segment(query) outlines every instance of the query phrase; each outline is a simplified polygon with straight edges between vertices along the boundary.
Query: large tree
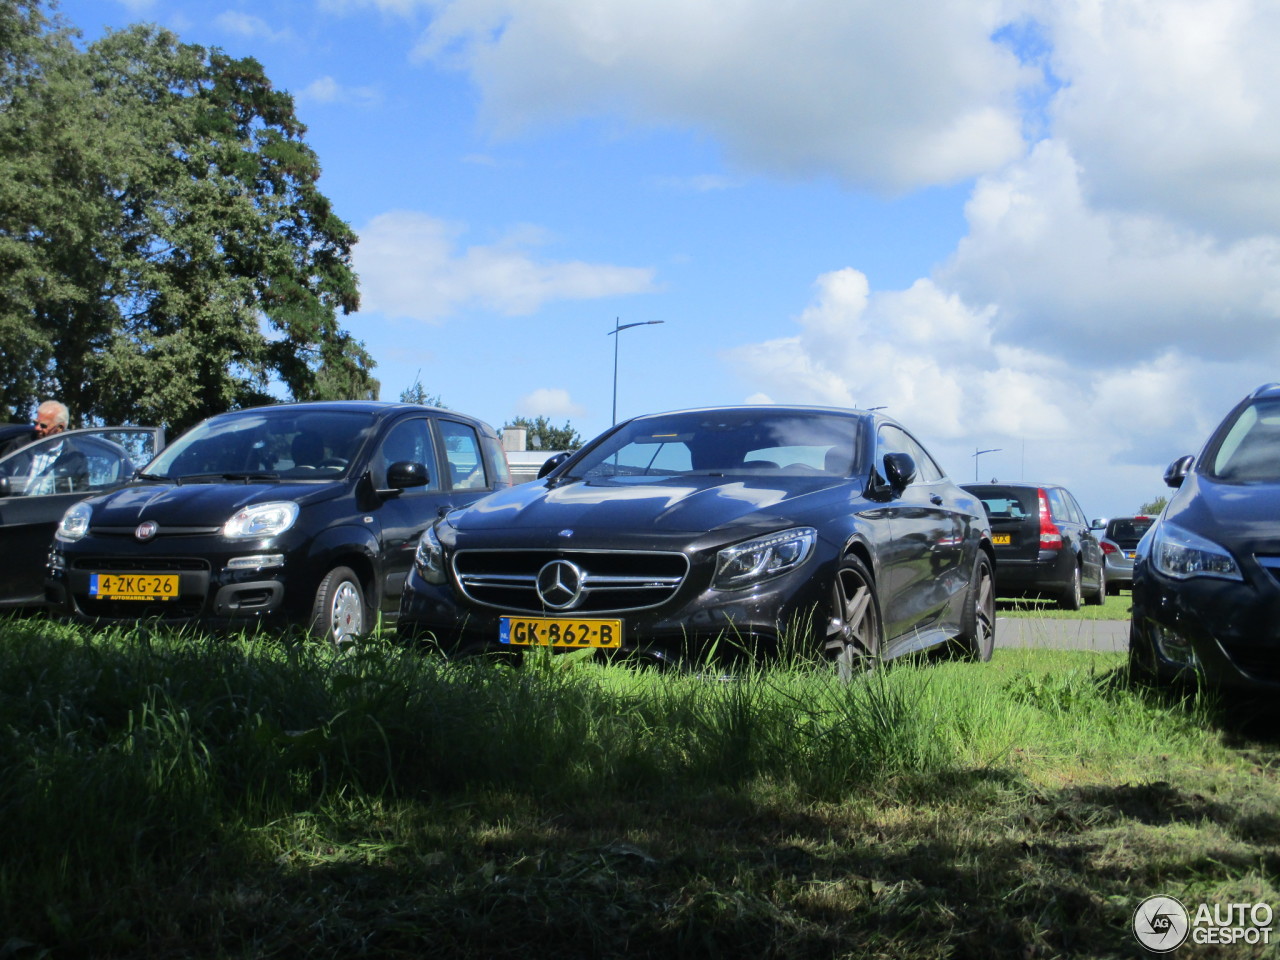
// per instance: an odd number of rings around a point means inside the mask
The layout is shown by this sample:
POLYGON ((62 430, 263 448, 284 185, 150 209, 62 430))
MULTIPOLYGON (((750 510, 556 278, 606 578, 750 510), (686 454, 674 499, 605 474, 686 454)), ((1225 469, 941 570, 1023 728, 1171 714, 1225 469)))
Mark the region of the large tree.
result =
POLYGON ((77 420, 152 421, 179 430, 214 412, 272 400, 281 391, 296 399, 377 396, 371 358, 336 319, 359 305, 349 256, 356 237, 316 186, 320 168, 288 94, 274 89, 258 63, 182 42, 170 32, 142 26, 110 34, 82 50, 40 17, 39 7, 29 0, 0 0, 0 30, 11 21, 27 25, 21 37, 33 54, 0 58, 14 67, 0 77, 6 109, 0 119, 0 329, 0 406, 21 417, 38 397, 55 396, 68 404, 77 420))

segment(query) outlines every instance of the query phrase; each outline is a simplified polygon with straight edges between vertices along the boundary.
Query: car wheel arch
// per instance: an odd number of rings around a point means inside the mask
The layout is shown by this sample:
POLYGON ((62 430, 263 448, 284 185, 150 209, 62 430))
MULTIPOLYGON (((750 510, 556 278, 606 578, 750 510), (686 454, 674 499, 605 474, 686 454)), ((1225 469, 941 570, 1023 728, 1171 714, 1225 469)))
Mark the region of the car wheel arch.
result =
POLYGON ((879 565, 876 561, 870 547, 862 539, 854 538, 847 542, 839 556, 839 560, 852 556, 861 561, 874 581, 879 581, 879 565))
POLYGON ((379 609, 381 598, 379 590, 381 564, 378 559, 378 546, 371 532, 366 529, 352 526, 330 527, 314 540, 308 554, 306 582, 300 586, 300 596, 308 598, 312 597, 319 582, 334 568, 344 566, 352 570, 360 581, 367 604, 374 610, 379 609))

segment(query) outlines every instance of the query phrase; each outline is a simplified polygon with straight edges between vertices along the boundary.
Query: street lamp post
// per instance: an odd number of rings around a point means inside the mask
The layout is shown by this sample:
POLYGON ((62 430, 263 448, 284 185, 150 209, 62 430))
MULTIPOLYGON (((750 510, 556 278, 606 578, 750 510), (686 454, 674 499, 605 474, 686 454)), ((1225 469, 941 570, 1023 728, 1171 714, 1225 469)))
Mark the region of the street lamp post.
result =
POLYGON ((983 454, 995 452, 1001 452, 1002 448, 993 448, 981 450, 975 448, 975 452, 973 455, 975 462, 975 482, 979 481, 979 471, 978 458, 983 454))
POLYGON ((612 425, 617 423, 617 393, 618 371, 618 335, 621 331, 640 326, 660 324, 665 322, 661 320, 654 320, 629 323, 624 325, 619 325, 618 318, 615 318, 615 327, 606 335, 615 336, 615 347, 613 381, 613 394, 612 425))

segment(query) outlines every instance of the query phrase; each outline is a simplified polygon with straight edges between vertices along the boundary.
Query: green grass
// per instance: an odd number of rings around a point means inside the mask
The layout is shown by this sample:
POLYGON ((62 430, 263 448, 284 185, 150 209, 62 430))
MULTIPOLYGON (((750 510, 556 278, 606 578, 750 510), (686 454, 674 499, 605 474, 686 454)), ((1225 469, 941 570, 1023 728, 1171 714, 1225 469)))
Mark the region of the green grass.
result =
MULTIPOLYGON (((1280 900, 1280 826, 1274 726, 1239 724, 1204 699, 1169 699, 1128 689, 1120 654, 998 649, 991 664, 896 664, 842 686, 826 670, 799 663, 724 677, 597 666, 573 657, 542 658, 520 670, 481 661, 449 662, 374 643, 340 659, 318 646, 271 639, 227 641, 146 631, 94 634, 31 619, 0 624, 0 957, 606 957, 935 958, 1143 956, 1127 926, 1139 900, 1155 893, 1220 903, 1280 900)), ((1196 956, 1251 956, 1200 948, 1196 956)))
POLYGON ((1123 589, 1120 593, 1109 595, 1101 606, 1085 604, 1077 611, 1066 610, 1059 607, 1056 600, 1031 598, 1011 599, 998 599, 999 616, 1062 619, 1105 620, 1128 620, 1130 616, 1131 592, 1123 589))

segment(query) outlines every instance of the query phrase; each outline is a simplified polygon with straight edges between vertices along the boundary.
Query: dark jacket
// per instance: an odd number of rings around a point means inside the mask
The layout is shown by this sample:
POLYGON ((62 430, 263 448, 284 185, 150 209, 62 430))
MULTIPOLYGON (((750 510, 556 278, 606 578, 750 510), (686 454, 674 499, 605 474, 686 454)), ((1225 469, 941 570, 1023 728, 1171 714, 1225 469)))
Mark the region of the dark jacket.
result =
POLYGON ((37 439, 34 429, 12 438, 2 446, 0 446, 0 458, 1 458, 21 448, 37 439))

